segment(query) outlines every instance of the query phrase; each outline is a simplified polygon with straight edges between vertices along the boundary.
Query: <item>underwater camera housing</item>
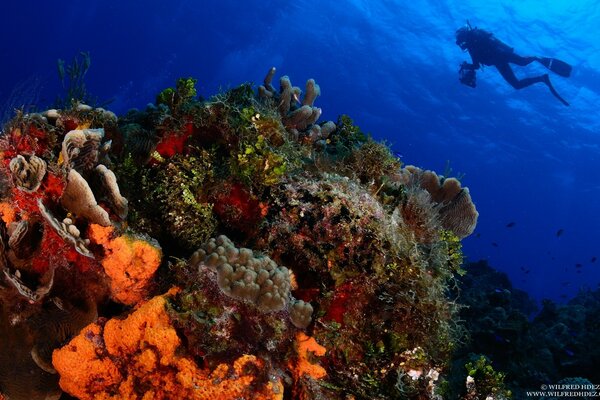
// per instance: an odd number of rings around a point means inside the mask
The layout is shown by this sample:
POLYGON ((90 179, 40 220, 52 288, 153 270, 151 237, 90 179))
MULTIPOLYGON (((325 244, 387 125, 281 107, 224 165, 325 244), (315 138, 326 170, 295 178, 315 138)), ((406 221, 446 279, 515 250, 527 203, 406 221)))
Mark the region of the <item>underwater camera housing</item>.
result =
POLYGON ((476 71, 472 66, 465 62, 460 65, 459 76, 459 81, 463 84, 473 88, 477 87, 476 86, 476 71))

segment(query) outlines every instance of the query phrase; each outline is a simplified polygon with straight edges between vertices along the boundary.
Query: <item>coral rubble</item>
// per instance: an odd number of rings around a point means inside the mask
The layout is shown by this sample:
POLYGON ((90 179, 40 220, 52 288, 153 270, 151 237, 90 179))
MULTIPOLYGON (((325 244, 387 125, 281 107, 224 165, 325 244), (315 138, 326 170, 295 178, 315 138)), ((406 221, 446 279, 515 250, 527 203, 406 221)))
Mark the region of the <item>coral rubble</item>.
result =
POLYGON ((439 399, 452 351, 462 332, 456 321, 457 309, 447 290, 463 271, 460 239, 472 233, 478 216, 468 191, 456 180, 411 167, 404 168, 387 146, 363 134, 348 116, 320 124, 321 109, 313 106, 321 88, 310 78, 303 99, 288 77, 281 78, 279 91, 272 86, 273 68, 256 94, 248 83, 205 100, 198 98, 194 78, 183 78, 157 95, 155 103, 118 118, 111 112, 79 103, 38 114, 19 114, 5 126, 0 141, 0 177, 5 184, 0 193, 0 264, 3 274, 0 290, 1 331, 0 349, 12 344, 25 363, 11 370, 1 357, 0 390, 11 399, 43 398, 64 392, 81 399, 284 399, 391 399, 439 399), (36 384, 23 391, 29 379, 36 384))

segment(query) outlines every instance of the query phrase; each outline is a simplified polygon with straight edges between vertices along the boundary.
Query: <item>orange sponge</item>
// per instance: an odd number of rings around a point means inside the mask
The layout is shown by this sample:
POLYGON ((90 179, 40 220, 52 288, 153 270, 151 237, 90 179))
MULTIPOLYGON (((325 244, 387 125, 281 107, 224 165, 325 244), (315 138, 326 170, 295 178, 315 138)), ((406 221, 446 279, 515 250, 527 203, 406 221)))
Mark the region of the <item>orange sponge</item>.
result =
MULTIPOLYGON (((15 221, 15 214, 16 214, 14 209, 10 204, 9 202, 0 202, 0 219, 2 219, 7 226, 11 223, 15 221)), ((2 400, 1 396, 0 400, 2 400)))
POLYGON ((231 364, 221 364, 212 370, 199 368, 195 362, 181 353, 180 341, 165 309, 166 303, 165 297, 155 297, 123 320, 115 319, 90 325, 68 344, 53 353, 53 365, 60 375, 60 385, 63 390, 83 400, 121 400, 125 399, 148 400, 184 399, 199 400, 224 400, 242 398, 260 400, 283 400, 283 384, 278 380, 260 385, 255 381, 265 363, 253 355, 243 355, 231 364))
POLYGON ((107 391, 115 387, 123 379, 117 366, 110 358, 100 355, 102 350, 102 342, 101 338, 102 328, 96 324, 92 324, 87 327, 67 345, 61 349, 54 351, 52 359, 54 367, 61 374, 60 385, 63 390, 80 399, 93 399, 92 393, 97 392, 107 391))
POLYGON ((103 246, 105 255, 101 262, 105 272, 110 279, 110 285, 113 298, 117 301, 129 305, 134 305, 146 297, 149 283, 160 264, 162 255, 161 249, 156 245, 142 239, 126 235, 113 237, 114 228, 91 224, 88 232, 90 240, 95 243, 103 246))
POLYGON ((314 338, 308 336, 303 332, 299 332, 296 336, 298 358, 295 364, 290 366, 296 379, 298 379, 304 375, 308 375, 315 379, 321 379, 327 375, 326 370, 318 364, 314 364, 310 361, 312 356, 310 353, 314 354, 314 356, 323 356, 326 352, 326 348, 318 344, 314 338))

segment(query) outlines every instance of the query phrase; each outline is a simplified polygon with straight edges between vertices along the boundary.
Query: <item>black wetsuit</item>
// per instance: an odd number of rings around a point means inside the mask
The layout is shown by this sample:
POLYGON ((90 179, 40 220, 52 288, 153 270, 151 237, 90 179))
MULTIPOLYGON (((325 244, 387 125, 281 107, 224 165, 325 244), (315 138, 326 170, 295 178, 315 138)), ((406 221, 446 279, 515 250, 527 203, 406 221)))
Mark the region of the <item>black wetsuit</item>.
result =
POLYGON ((494 37, 492 33, 486 31, 478 28, 473 28, 469 33, 469 38, 467 41, 467 49, 472 59, 472 63, 470 66, 474 69, 479 69, 481 65, 495 66, 500 73, 507 82, 516 89, 520 89, 536 83, 547 83, 548 77, 544 75, 536 77, 526 78, 519 80, 515 75, 509 63, 515 64, 521 66, 527 65, 534 61, 539 61, 539 57, 523 57, 515 53, 513 48, 494 37))

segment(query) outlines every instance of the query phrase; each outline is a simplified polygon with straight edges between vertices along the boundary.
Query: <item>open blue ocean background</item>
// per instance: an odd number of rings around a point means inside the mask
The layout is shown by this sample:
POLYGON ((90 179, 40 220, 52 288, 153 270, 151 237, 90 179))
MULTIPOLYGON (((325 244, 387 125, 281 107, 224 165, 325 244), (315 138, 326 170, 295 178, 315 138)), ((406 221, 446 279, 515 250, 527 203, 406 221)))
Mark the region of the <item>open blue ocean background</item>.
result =
MULTIPOLYGON (((42 108, 51 104, 61 89, 56 70, 57 58, 69 61, 80 51, 90 51, 92 63, 87 79, 88 92, 102 100, 113 100, 107 107, 118 114, 154 101, 156 94, 180 77, 197 77, 199 93, 205 97, 247 81, 259 84, 271 66, 278 68, 277 76, 289 75, 293 84, 303 87, 307 78, 315 78, 323 93, 315 104, 323 109, 323 121, 347 113, 362 130, 387 141, 404 162, 442 173, 449 166, 468 188, 481 214, 476 232, 463 243, 468 260, 486 259, 494 267, 509 274, 515 286, 529 292, 535 299, 550 298, 562 302, 582 288, 595 289, 600 281, 600 247, 600 45, 597 27, 600 20, 600 3, 592 0, 512 1, 443 0, 385 1, 356 0, 283 2, 279 1, 137 1, 109 2, 90 0, 49 2, 5 2, 0 18, 0 104, 4 103, 1 114, 13 107, 37 103, 42 108), (458 83, 458 64, 470 58, 454 44, 454 32, 469 19, 472 25, 491 31, 520 54, 556 57, 575 66, 571 78, 551 77, 556 88, 572 105, 566 108, 552 96, 544 85, 537 85, 516 92, 490 67, 479 73, 476 90, 458 83)), ((543 73, 542 66, 514 67, 518 77, 543 73)))

